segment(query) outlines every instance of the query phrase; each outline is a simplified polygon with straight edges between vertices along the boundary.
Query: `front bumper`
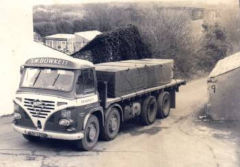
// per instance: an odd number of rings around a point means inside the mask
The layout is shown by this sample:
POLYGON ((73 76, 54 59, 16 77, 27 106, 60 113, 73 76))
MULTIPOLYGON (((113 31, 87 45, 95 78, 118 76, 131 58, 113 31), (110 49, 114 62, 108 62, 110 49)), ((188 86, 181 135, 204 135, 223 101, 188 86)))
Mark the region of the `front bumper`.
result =
POLYGON ((18 126, 17 126, 13 124, 13 126, 14 130, 22 134, 37 136, 44 136, 46 138, 58 139, 67 140, 78 140, 83 138, 84 137, 84 133, 82 132, 81 132, 70 134, 55 132, 45 131, 40 131, 32 129, 25 128, 18 126))

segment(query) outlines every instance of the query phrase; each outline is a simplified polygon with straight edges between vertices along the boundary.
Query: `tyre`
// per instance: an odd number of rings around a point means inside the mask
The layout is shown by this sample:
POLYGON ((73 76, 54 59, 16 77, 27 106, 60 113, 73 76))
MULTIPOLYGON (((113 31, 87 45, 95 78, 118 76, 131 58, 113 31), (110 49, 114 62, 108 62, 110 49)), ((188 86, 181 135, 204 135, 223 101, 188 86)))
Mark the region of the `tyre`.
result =
POLYGON ((103 130, 103 134, 102 135, 103 139, 107 141, 112 140, 117 136, 120 128, 120 115, 118 109, 113 107, 114 108, 111 108, 106 118, 105 123, 103 130))
POLYGON ((40 139, 40 137, 34 136, 23 134, 23 137, 27 140, 31 142, 38 142, 40 139))
POLYGON ((170 106, 171 102, 170 100, 170 96, 169 92, 164 92, 160 94, 159 95, 157 100, 158 108, 157 117, 160 118, 165 118, 169 116, 170 110, 170 106))
POLYGON ((154 96, 150 96, 146 98, 143 103, 142 106, 141 119, 143 124, 145 125, 149 125, 153 123, 156 119, 157 109, 157 105, 156 98, 154 96))
POLYGON ((88 120, 84 131, 84 135, 83 139, 79 140, 76 144, 78 149, 79 149, 87 151, 92 150, 90 149, 94 148, 98 141, 99 135, 99 130, 100 132, 99 126, 99 122, 98 118, 94 115, 91 115, 88 120))

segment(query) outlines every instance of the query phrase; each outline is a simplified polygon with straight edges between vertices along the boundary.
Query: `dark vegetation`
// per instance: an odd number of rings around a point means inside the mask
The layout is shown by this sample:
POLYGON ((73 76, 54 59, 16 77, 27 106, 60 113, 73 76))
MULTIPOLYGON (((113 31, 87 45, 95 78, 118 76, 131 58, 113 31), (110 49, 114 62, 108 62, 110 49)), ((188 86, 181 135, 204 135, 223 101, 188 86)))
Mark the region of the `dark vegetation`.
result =
POLYGON ((115 54, 110 57, 104 57, 104 61, 109 61, 113 58, 114 60, 127 59, 139 58, 151 55, 152 57, 161 58, 171 58, 175 60, 176 70, 178 76, 185 77, 190 77, 203 74, 210 71, 218 60, 230 54, 239 50, 240 43, 239 28, 240 26, 239 15, 232 10, 221 10, 220 14, 218 13, 216 19, 212 20, 207 15, 200 20, 193 19, 191 14, 194 8, 163 7, 161 3, 113 3, 111 4, 99 4, 67 5, 35 6, 33 18, 34 24, 34 31, 43 36, 59 33, 71 33, 89 30, 98 30, 105 33, 97 37, 94 41, 90 43, 81 51, 81 57, 79 54, 73 56, 80 57, 90 58, 94 62, 98 62, 97 56, 101 56, 101 54, 115 54), (119 31, 118 27, 125 27, 130 24, 135 26, 127 27, 126 31, 119 31), (199 29, 192 28, 196 22, 199 29), (94 46, 93 50, 89 49, 94 46), (134 47, 134 50, 129 49, 134 47), (121 46, 125 43, 124 47, 121 46))
POLYGON ((112 30, 97 36, 95 39, 90 42, 83 48, 78 52, 73 55, 73 57, 77 57, 78 58, 91 60, 94 63, 98 63, 116 61, 134 59, 138 59, 147 58, 151 57, 151 54, 147 46, 143 43, 138 30, 136 26, 130 25, 128 25, 128 26, 112 30))
POLYGON ((212 67, 218 60, 223 58, 226 57, 227 54, 232 48, 231 44, 228 41, 225 30, 217 23, 213 25, 203 25, 204 37, 204 41, 203 39, 201 45, 202 47, 200 51, 199 50, 199 55, 204 55, 204 59, 203 60, 200 56, 198 62, 198 66, 203 68, 203 70, 207 71, 207 70, 212 68, 212 67))

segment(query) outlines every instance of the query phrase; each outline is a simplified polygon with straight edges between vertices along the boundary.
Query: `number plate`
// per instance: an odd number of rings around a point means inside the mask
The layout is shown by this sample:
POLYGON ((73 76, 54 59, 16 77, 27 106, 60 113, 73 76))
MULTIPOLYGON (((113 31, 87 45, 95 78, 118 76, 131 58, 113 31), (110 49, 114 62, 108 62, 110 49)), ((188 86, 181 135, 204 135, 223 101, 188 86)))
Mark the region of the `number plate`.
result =
POLYGON ((29 135, 40 137, 44 137, 43 138, 47 137, 47 134, 39 132, 37 132, 29 131, 28 134, 29 135))

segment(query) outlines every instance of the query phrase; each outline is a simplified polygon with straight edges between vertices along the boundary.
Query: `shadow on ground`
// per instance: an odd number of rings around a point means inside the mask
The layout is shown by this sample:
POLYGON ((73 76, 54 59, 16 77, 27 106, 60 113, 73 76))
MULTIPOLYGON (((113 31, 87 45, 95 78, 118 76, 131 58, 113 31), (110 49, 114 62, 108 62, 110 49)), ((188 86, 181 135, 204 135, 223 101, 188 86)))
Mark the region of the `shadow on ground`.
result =
MULTIPOLYGON (((122 124, 121 127, 118 137, 122 135, 129 134, 132 136, 137 136, 145 134, 146 135, 154 135, 161 131, 163 129, 167 129, 167 127, 160 127, 161 123, 161 120, 156 120, 155 123, 149 126, 143 126, 139 119, 133 119, 122 124)), ((35 147, 41 147, 42 150, 47 149, 53 150, 53 151, 57 153, 62 151, 66 152, 70 152, 74 151, 74 152, 78 151, 75 146, 75 142, 71 141, 58 140, 54 139, 42 139, 39 141, 26 143, 27 145, 35 147)), ((104 143, 108 144, 107 143, 109 142, 102 140, 100 137, 98 147, 94 148, 92 152, 100 152, 106 150, 106 149, 101 146, 104 143)))
MULTIPOLYGON (((210 116, 206 114, 205 109, 205 105, 198 109, 198 110, 195 114, 195 123, 201 125, 203 125, 216 130, 222 131, 226 131, 231 132, 229 137, 228 138, 238 138, 240 141, 240 121, 236 121, 230 120, 219 121, 213 120, 210 116)), ((226 139, 227 137, 225 136, 217 135, 213 136, 220 139, 226 139)))
MULTIPOLYGON (((221 140, 229 140, 237 144, 237 145, 239 149, 236 149, 239 150, 240 148, 240 121, 226 120, 222 121, 218 121, 214 120, 206 114, 205 105, 196 111, 196 112, 194 116, 195 120, 196 121, 194 121, 196 125, 205 126, 209 128, 210 128, 216 132, 212 134, 213 137, 218 139, 221 140)), ((240 153, 238 150, 237 153, 239 160, 240 162, 240 153)))
POLYGON ((148 126, 144 126, 139 118, 135 118, 135 119, 128 121, 122 124, 120 132, 120 134, 128 133, 133 136, 136 136, 145 134, 150 135, 154 135, 161 131, 162 129, 166 129, 168 127, 160 127, 161 123, 161 120, 159 119, 156 120, 152 125, 148 126))

